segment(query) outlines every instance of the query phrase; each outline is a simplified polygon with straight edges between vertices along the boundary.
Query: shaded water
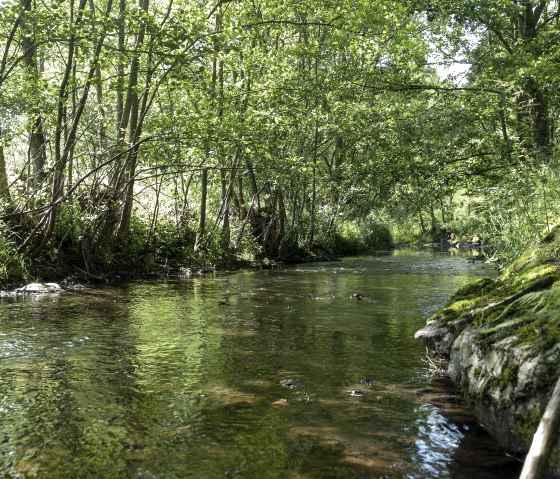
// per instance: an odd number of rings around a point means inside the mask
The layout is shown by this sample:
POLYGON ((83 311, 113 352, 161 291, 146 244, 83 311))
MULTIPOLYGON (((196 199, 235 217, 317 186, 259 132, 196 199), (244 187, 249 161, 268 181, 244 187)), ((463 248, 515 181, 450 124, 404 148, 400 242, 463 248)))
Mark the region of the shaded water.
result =
POLYGON ((412 335, 454 290, 474 276, 493 274, 488 267, 425 252, 400 251, 390 256, 347 259, 340 262, 296 266, 272 271, 254 271, 127 284, 0 303, 0 473, 1 477, 144 478, 345 478, 396 477, 503 478, 516 477, 519 466, 500 451, 445 384, 427 374, 421 359, 425 352, 412 335), (356 291, 365 296, 360 302, 350 298, 356 291))

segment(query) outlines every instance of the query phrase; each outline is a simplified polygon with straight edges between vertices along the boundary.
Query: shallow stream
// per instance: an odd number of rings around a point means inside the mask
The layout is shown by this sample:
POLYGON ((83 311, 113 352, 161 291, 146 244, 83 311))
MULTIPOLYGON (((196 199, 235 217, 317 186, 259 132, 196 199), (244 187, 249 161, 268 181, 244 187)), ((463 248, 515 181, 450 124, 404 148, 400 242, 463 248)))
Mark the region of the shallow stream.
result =
POLYGON ((0 476, 10 478, 349 478, 517 478, 519 464, 497 447, 446 382, 426 372, 424 348, 413 339, 414 332, 462 285, 474 277, 495 274, 489 266, 435 253, 400 250, 386 256, 352 258, 337 262, 300 265, 280 269, 205 275, 87 288, 79 291, 0 301, 0 476), (355 292, 363 296, 359 301, 351 297, 355 292))

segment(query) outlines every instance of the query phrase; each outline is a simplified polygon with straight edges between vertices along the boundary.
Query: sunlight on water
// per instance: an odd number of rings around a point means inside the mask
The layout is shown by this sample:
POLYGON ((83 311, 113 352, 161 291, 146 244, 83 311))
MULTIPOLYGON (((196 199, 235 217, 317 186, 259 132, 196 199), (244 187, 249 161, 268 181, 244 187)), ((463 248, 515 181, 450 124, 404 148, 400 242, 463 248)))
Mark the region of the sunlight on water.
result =
POLYGON ((467 478, 516 477, 517 464, 507 458, 483 431, 449 386, 427 374, 421 359, 425 352, 413 339, 413 334, 453 291, 473 277, 495 273, 487 266, 425 252, 399 251, 389 256, 351 258, 338 262, 296 266, 270 271, 247 271, 91 288, 53 295, 0 302, 0 469, 5 477, 272 478, 307 478, 434 477, 467 478))

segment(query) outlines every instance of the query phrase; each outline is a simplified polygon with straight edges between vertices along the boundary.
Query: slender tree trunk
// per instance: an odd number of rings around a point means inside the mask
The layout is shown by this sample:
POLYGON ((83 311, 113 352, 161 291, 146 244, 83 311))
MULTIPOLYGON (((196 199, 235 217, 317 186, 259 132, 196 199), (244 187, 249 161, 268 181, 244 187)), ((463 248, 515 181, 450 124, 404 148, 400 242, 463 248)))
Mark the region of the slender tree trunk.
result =
MULTIPOLYGON (((31 168, 34 186, 36 187, 44 181, 46 176, 45 172, 46 156, 46 143, 44 131, 44 120, 38 108, 32 106, 30 114, 32 121, 29 139, 28 158, 31 168)), ((32 0, 20 0, 21 5, 25 11, 25 15, 22 24, 22 28, 24 35, 21 42, 24 52, 24 62, 27 68, 32 86, 35 91, 39 91, 39 65, 37 57, 37 50, 32 31, 27 18, 32 13, 32 0)))
MULTIPOLYGON (((141 134, 142 123, 139 119, 144 117, 144 110, 147 100, 149 85, 151 77, 149 73, 146 76, 146 81, 143 93, 144 97, 142 112, 140 115, 140 105, 138 91, 138 84, 140 61, 140 50, 143 45, 147 27, 146 21, 144 21, 138 35, 134 54, 131 65, 127 98, 124 109, 123 120, 121 123, 121 131, 126 128, 126 122, 128 117, 129 141, 130 144, 136 144, 141 134)), ((131 150, 128 156, 127 163, 128 167, 125 176, 127 178, 124 199, 117 237, 121 241, 125 240, 128 236, 131 221, 134 198, 134 188, 139 146, 131 150)), ((139 0, 139 4, 141 9, 144 13, 148 12, 149 4, 149 0, 139 0)))
MULTIPOLYGON (((73 186, 74 168, 74 162, 75 142, 69 143, 68 140, 68 122, 67 107, 64 108, 64 119, 65 135, 64 144, 70 146, 67 163, 67 191, 71 190, 73 186)), ((72 88, 71 97, 72 112, 77 112, 77 90, 72 88)), ((77 71, 77 62, 75 59, 72 69, 72 78, 76 79, 77 71)), ((69 202, 70 204, 73 200, 70 195, 69 202)), ((76 49, 76 56, 78 53, 78 46, 76 49)))
POLYGON ((261 209, 259 189, 257 183, 256 177, 254 171, 254 167, 252 162, 248 157, 246 160, 247 173, 249 180, 251 190, 251 194, 253 202, 257 212, 261 209))
MULTIPOLYGON (((105 159, 108 142, 106 127, 106 114, 103 99, 103 93, 102 74, 100 65, 96 65, 95 80, 98 111, 98 141, 97 150, 93 156, 93 161, 92 168, 96 167, 98 163, 102 163, 105 159)), ((94 0, 89 0, 90 13, 95 17, 95 9, 94 0)), ((122 96, 119 88, 117 88, 117 104, 119 100, 119 96, 122 96)))
POLYGON ((195 251, 200 250, 203 246, 205 242, 205 226, 206 220, 207 200, 208 178, 208 167, 203 167, 201 175, 201 186, 200 207, 198 229, 195 244, 195 251))
MULTIPOLYGON (((4 41, 4 49, 3 54, 0 58, 0 87, 5 80, 8 76, 10 71, 12 71, 16 63, 14 63, 8 68, 8 61, 10 50, 16 36, 18 30, 22 24, 23 15, 20 13, 17 18, 13 24, 11 29, 7 37, 4 41)), ((23 0, 20 3, 21 6, 25 7, 23 0)))
POLYGON ((435 215, 433 204, 430 204, 430 212, 431 228, 432 234, 436 234, 435 233, 437 229, 437 221, 435 215))
MULTIPOLYGON (((119 0, 118 46, 119 60, 117 68, 116 95, 116 137, 114 147, 113 155, 117 154, 126 148, 125 141, 126 133, 129 123, 132 96, 136 87, 133 80, 137 81, 138 76, 137 71, 138 53, 136 50, 132 57, 130 71, 128 81, 128 88, 125 88, 125 53, 126 41, 125 30, 126 0, 119 0), (124 93, 126 89, 126 100, 124 93)), ((115 210, 115 204, 118 200, 125 180, 126 162, 126 157, 122 158, 115 164, 111 178, 110 183, 113 190, 113 204, 109 205, 109 221, 108 230, 112 231, 117 226, 117 213, 115 210)), ((138 47, 138 37, 137 42, 138 47)))
POLYGON ((42 184, 46 177, 45 169, 46 159, 46 143, 43 125, 43 117, 36 111, 36 117, 30 133, 29 139, 28 158, 31 166, 33 182, 36 187, 42 184))
POLYGON ((312 247, 315 239, 316 219, 317 188, 317 154, 319 139, 318 121, 316 118, 315 121, 313 151, 312 189, 312 195, 310 209, 310 226, 308 238, 308 243, 309 247, 312 247))
POLYGON ((4 149, 3 145, 0 139, 0 200, 6 203, 10 203, 11 199, 10 195, 8 178, 7 173, 5 160, 4 149))
POLYGON ((420 225, 422 234, 425 235, 426 231, 424 222, 422 212, 420 209, 418 212, 420 225))
POLYGON ((230 173, 230 180, 228 184, 226 173, 221 169, 221 184, 222 202, 221 209, 222 219, 220 241, 222 247, 225 252, 229 250, 231 242, 231 234, 229 212, 229 206, 235 175, 234 169, 230 173))
POLYGON ((283 253, 283 247, 284 241, 286 237, 286 222, 287 218, 285 202, 283 193, 281 189, 277 189, 276 196, 277 194, 278 220, 278 250, 277 252, 280 257, 283 253))
POLYGON ((163 185, 164 176, 162 175, 158 183, 158 177, 155 178, 156 184, 156 193, 155 204, 150 226, 150 229, 146 240, 146 244, 145 249, 147 253, 151 251, 153 246, 152 242, 157 228, 157 222, 159 214, 161 190, 163 185))
POLYGON ((240 175, 238 178, 238 194, 238 198, 240 206, 239 215, 240 218, 244 218, 247 214, 247 205, 244 194, 243 179, 244 178, 240 175))
MULTIPOLYGON (((22 245, 24 249, 40 227, 46 225, 44 234, 40 242, 31 252, 31 257, 37 257, 46 246, 53 233, 60 204, 62 200, 63 189, 64 169, 74 147, 78 128, 89 94, 90 87, 95 74, 95 66, 99 58, 105 38, 104 32, 98 40, 82 94, 73 116, 73 121, 63 146, 62 143, 62 121, 64 114, 65 103, 68 94, 67 89, 70 73, 72 69, 75 44, 75 33, 70 37, 68 59, 65 73, 59 89, 59 101, 57 110, 58 126, 55 135, 55 160, 51 198, 51 207, 39 224, 22 245)), ((76 27, 81 22, 82 16, 87 0, 80 0, 79 12, 76 21, 76 27)), ((109 15, 112 8, 112 0, 108 0, 105 16, 109 15)))
POLYGON ((188 180, 185 183, 183 174, 181 172, 181 188, 182 196, 181 217, 180 215, 181 220, 181 224, 188 224, 187 212, 189 207, 188 194, 189 194, 190 186, 194 176, 194 173, 190 173, 188 180))
POLYGON ((120 128, 121 123, 123 120, 124 105, 123 94, 124 86, 125 66, 123 58, 124 58, 125 46, 125 22, 126 0, 119 0, 119 12, 118 35, 118 42, 119 62, 117 68, 116 106, 116 123, 118 130, 117 135, 124 135, 124 132, 121 133, 120 128))

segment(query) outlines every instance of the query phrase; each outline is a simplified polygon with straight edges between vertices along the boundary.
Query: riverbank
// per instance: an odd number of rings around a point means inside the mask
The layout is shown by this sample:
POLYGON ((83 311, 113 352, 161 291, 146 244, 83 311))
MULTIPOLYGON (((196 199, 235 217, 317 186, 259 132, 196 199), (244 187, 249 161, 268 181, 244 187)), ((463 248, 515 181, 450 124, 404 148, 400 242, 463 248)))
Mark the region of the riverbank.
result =
POLYGON ((128 261, 101 266, 97 264, 89 268, 87 264, 76 265, 69 262, 48 263, 37 262, 29 266, 25 274, 0 277, 0 290, 12 290, 30 282, 57 282, 65 284, 88 283, 109 283, 135 279, 155 279, 173 276, 186 276, 245 269, 270 269, 292 264, 313 263, 338 260, 347 257, 372 253, 381 254, 404 248, 414 248, 453 253, 463 251, 473 251, 472 261, 485 259, 483 252, 486 246, 469 244, 455 245, 446 242, 426 243, 403 243, 391 244, 383 241, 377 249, 343 248, 334 249, 317 246, 313 249, 296 248, 288 255, 280 256, 273 259, 255 257, 251 259, 232 254, 212 255, 194 254, 184 258, 165 258, 161 261, 151 254, 143 254, 128 261))
MULTIPOLYGON (((427 325, 414 336, 438 355, 448 360, 448 373, 472 405, 480 421, 504 447, 520 455, 526 453, 560 372, 560 228, 556 227, 538 246, 530 249, 496 279, 482 278, 460 289, 443 309, 430 318, 427 325)), ((560 448, 556 447, 549 464, 548 477, 560 477, 560 448)))
MULTIPOLYGON (((283 264, 294 264, 308 262, 328 261, 341 256, 335 252, 330 252, 324 249, 308 250, 298 248, 293 250, 289 255, 279 256, 272 259, 258 256, 248 257, 231 253, 204 251, 181 256, 177 255, 168 256, 156 255, 152 253, 132 254, 125 260, 123 254, 110 261, 104 262, 99 260, 88 262, 79 262, 63 256, 59 257, 57 261, 48 261, 43 258, 33 261, 27 261, 22 258, 18 261, 5 261, 0 276, 0 289, 12 289, 27 283, 36 281, 40 282, 49 281, 71 283, 107 283, 119 281, 124 279, 163 278, 173 275, 181 276, 242 269, 268 269, 283 264)), ((17 257, 14 251, 12 258, 17 257)))

